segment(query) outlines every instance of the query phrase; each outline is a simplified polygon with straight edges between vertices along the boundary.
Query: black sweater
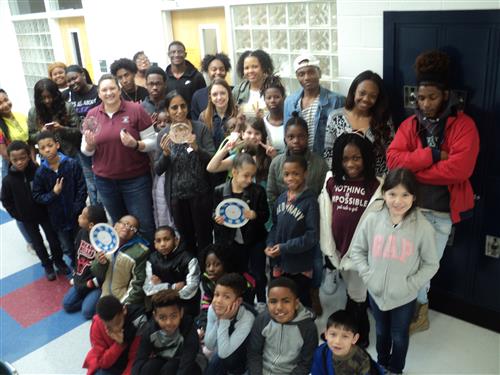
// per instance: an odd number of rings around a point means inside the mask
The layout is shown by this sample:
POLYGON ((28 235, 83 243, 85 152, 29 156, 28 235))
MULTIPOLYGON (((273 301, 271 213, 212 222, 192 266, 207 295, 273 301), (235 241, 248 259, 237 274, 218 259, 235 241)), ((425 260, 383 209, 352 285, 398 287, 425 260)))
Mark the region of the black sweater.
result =
POLYGON ((27 167, 24 171, 18 171, 11 165, 9 168, 8 175, 2 180, 1 200, 4 207, 11 216, 15 219, 22 222, 38 222, 48 220, 48 213, 45 206, 35 202, 32 195, 32 186, 35 173, 38 167, 31 159, 27 167))

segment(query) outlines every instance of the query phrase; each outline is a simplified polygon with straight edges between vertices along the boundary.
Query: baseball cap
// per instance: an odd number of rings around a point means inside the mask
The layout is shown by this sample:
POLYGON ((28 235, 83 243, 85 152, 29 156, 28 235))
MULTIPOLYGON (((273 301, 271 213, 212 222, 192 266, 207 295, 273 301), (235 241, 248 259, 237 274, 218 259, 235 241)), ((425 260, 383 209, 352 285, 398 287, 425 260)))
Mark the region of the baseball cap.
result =
POLYGON ((311 66, 313 66, 319 68, 320 68, 319 64, 319 60, 313 55, 308 53, 304 53, 300 55, 294 60, 293 66, 296 73, 300 68, 311 66))

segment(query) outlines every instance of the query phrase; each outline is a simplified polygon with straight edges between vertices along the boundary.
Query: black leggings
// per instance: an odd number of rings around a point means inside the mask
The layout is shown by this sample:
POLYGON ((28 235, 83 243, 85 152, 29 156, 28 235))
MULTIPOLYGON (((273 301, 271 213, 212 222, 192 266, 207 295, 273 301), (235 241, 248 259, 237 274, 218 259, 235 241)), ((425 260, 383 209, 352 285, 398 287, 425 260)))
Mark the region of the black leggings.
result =
MULTIPOLYGON (((180 360, 174 359, 152 358, 147 361, 142 368, 138 374, 145 375, 176 375, 179 369, 180 360)), ((187 369, 186 369, 185 373, 192 375, 197 375, 202 374, 197 364, 194 362, 189 364, 187 369)))

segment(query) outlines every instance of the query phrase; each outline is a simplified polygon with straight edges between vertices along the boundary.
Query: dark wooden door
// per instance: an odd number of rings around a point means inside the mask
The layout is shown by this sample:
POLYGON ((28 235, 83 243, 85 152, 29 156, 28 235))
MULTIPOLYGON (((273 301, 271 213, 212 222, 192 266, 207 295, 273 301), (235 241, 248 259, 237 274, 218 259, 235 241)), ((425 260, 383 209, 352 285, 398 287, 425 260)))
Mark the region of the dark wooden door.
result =
POLYGON ((481 139, 481 149, 474 173, 471 179, 476 197, 476 204, 473 218, 455 225, 439 271, 432 283, 430 302, 432 308, 500 332, 500 258, 486 255, 486 242, 493 244, 493 250, 487 251, 491 255, 496 255, 494 237, 500 237, 500 127, 500 10, 475 11, 384 12, 384 78, 391 96, 393 116, 396 125, 413 112, 411 94, 416 81, 413 66, 417 54, 435 48, 448 52, 452 61, 452 87, 464 100, 464 111, 475 119, 481 139))

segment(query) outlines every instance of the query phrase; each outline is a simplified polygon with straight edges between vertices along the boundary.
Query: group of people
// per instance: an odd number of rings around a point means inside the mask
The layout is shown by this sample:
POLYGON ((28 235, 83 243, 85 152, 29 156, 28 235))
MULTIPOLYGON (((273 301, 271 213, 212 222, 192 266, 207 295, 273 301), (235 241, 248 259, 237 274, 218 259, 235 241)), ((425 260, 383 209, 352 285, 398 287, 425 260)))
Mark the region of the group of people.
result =
POLYGON ((361 72, 352 82, 346 98, 320 85, 320 61, 308 52, 297 57, 293 67, 302 89, 287 96, 269 55, 261 50, 243 52, 235 67, 242 82, 232 88, 225 79, 232 65, 225 53, 205 56, 201 64, 205 78, 186 58, 186 47, 176 40, 167 48, 171 64, 165 69, 152 65, 142 50, 133 57, 116 60, 94 86, 84 67, 54 63, 49 68, 49 77, 35 84, 34 105, 27 116, 13 111, 8 94, 0 88, 0 153, 3 157, 1 202, 38 256, 49 280, 56 280, 56 271, 69 277, 72 285, 62 304, 67 312, 81 311, 91 321, 91 349, 83 363, 89 374, 401 374, 404 368, 410 333, 429 329, 427 294, 432 276, 437 272, 452 225, 471 216, 474 203, 470 180, 479 148, 479 137, 473 120, 457 108, 457 101, 450 90, 449 57, 441 51, 425 51, 416 58, 417 110, 394 131, 389 108, 389 99, 380 76, 372 71, 361 72), (347 306, 329 317, 321 347, 313 319, 323 313, 318 288, 332 289, 332 274, 339 274, 347 288, 347 306), (95 250, 88 236, 93 226, 110 220, 119 237, 119 248, 113 254, 95 250), (245 202, 240 225, 232 225, 218 206, 231 197, 245 202), (368 307, 376 320, 376 363, 364 349, 369 345, 368 307), (40 233, 40 226, 48 240, 50 255, 40 233), (71 262, 70 268, 62 258, 65 253, 71 262))

